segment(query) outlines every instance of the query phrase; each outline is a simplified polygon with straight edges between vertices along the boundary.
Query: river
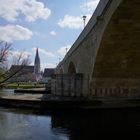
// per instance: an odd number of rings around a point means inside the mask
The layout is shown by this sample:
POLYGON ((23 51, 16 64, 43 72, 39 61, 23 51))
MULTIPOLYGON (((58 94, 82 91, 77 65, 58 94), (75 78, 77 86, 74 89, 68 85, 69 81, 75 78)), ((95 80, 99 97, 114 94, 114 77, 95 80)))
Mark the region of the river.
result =
POLYGON ((96 136, 101 137, 106 136, 110 136, 112 135, 116 137, 119 136, 124 135, 128 136, 133 135, 133 136, 140 135, 140 109, 126 110, 98 110, 90 112, 82 112, 78 113, 78 112, 73 113, 71 112, 67 113, 59 112, 55 113, 50 113, 48 114, 46 110, 41 111, 39 110, 34 110, 12 109, 4 108, 0 107, 0 140, 91 140, 95 139, 96 136))

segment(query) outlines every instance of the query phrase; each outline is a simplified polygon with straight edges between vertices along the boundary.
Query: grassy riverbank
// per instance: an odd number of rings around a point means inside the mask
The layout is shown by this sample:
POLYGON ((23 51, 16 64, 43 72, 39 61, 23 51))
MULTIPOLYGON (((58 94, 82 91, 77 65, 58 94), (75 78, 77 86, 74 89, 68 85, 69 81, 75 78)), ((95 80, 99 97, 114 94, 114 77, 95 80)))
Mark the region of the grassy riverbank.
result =
POLYGON ((38 88, 43 88, 46 86, 44 84, 34 83, 12 83, 5 85, 5 88, 10 89, 19 89, 17 88, 25 89, 38 88))

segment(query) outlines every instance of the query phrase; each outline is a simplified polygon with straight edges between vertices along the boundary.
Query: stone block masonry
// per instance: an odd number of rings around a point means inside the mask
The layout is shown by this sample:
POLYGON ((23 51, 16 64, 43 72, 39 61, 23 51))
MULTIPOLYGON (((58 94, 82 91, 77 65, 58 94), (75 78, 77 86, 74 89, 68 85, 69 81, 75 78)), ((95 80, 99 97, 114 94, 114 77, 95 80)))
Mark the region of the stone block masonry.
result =
POLYGON ((58 75, 54 75, 52 80, 51 87, 51 91, 53 95, 69 96, 74 97, 72 96, 82 97, 80 96, 85 96, 87 95, 88 85, 87 87, 88 83, 87 85, 88 80, 87 77, 83 76, 83 74, 56 74, 58 75))

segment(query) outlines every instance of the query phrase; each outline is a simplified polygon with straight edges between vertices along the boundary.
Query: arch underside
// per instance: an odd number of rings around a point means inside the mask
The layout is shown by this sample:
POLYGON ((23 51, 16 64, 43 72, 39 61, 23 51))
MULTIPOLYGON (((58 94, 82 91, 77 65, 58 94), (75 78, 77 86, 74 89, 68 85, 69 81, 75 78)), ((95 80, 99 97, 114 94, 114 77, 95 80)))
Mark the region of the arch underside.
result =
POLYGON ((105 85, 109 87, 122 86, 128 86, 130 84, 134 86, 136 86, 136 84, 140 85, 138 81, 135 84, 134 79, 136 79, 140 80, 140 1, 138 0, 123 0, 119 7, 117 9, 112 16, 112 17, 104 33, 97 55, 92 76, 92 88, 99 87, 105 85), (132 80, 129 80, 133 78, 133 83, 132 80), (98 79, 103 79, 101 80, 98 79))
POLYGON ((68 73, 71 74, 75 74, 76 73, 76 69, 74 63, 72 62, 70 62, 68 68, 68 73))
POLYGON ((64 73, 63 69, 61 68, 59 73, 62 74, 64 73))

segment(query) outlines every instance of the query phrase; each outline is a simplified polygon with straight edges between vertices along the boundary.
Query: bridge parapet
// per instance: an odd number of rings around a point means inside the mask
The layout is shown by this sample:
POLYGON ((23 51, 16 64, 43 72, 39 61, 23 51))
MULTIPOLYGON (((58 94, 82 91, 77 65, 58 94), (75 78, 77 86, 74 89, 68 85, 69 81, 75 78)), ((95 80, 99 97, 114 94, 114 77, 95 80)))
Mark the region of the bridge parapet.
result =
POLYGON ((66 58, 67 60, 69 56, 70 57, 75 50, 76 52, 76 50, 80 45, 80 44, 86 37, 89 33, 94 27, 97 23, 99 19, 103 14, 106 8, 105 8, 110 1, 113 1, 111 0, 101 0, 98 5, 91 18, 88 23, 79 36, 72 46, 70 50, 68 52, 64 58, 58 65, 58 67, 62 67, 60 66, 63 65, 66 60, 66 58))

